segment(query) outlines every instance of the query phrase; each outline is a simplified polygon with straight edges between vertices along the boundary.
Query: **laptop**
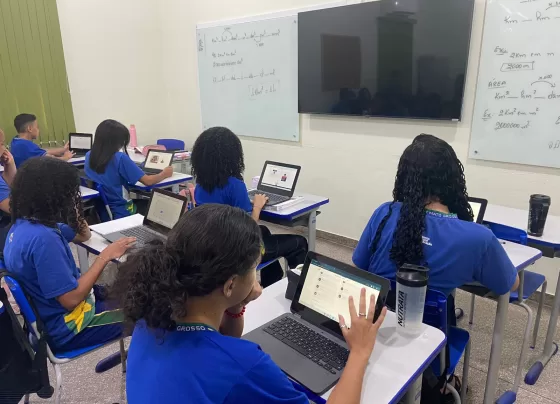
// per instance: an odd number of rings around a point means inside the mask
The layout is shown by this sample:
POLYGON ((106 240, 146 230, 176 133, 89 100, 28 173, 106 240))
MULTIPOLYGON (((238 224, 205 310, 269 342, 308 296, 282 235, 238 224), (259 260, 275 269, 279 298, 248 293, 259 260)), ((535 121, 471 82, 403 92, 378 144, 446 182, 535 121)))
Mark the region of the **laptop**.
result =
POLYGON ((154 150, 149 150, 143 165, 143 171, 148 174, 158 174, 165 168, 172 164, 175 152, 174 151, 154 150))
POLYGON ((483 223, 485 211, 488 203, 489 202, 485 199, 469 197, 468 201, 473 211, 474 215, 474 222, 481 224, 483 223))
POLYGON ((263 168, 258 185, 256 190, 249 191, 249 197, 252 201, 255 194, 263 194, 268 197, 267 205, 275 205, 287 201, 293 196, 301 168, 300 166, 270 161, 266 161, 263 168))
POLYGON ((136 237, 137 241, 135 246, 141 246, 155 239, 165 240, 168 233, 178 221, 184 211, 187 204, 187 198, 171 192, 159 189, 154 189, 150 199, 148 211, 141 226, 135 227, 104 235, 102 236, 112 243, 124 237, 136 237))
POLYGON ((93 135, 86 133, 69 133, 69 150, 74 153, 74 157, 83 157, 91 150, 93 141, 93 135))
POLYGON ((353 295, 356 307, 359 303, 360 289, 365 286, 368 302, 371 294, 377 295, 375 314, 376 320, 384 305, 390 286, 389 280, 313 252, 308 252, 291 307, 291 312, 280 316, 241 337, 258 344, 288 376, 303 385, 316 394, 321 395, 331 388, 339 379, 348 358, 349 351, 339 327, 338 318, 339 313, 343 315, 348 326, 350 319, 348 304, 348 296, 353 295))

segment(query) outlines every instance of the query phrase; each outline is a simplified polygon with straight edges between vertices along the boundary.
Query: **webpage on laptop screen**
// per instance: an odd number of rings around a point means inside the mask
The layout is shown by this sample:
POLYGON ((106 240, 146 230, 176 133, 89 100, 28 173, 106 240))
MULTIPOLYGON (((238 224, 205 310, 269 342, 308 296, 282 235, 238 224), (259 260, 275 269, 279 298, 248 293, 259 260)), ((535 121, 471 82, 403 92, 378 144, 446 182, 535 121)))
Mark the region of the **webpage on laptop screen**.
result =
POLYGON ((296 177, 298 170, 294 168, 284 167, 276 165, 267 164, 261 183, 264 186, 277 188, 283 190, 290 190, 293 188, 296 177))
POLYGON ((152 199, 147 216, 147 219, 151 221, 164 226, 169 229, 173 228, 179 219, 182 213, 183 201, 176 198, 158 193, 154 193, 152 199))
POLYGON ((172 153, 163 153, 152 151, 150 151, 149 155, 145 164, 145 168, 162 170, 170 165, 172 157, 172 153))

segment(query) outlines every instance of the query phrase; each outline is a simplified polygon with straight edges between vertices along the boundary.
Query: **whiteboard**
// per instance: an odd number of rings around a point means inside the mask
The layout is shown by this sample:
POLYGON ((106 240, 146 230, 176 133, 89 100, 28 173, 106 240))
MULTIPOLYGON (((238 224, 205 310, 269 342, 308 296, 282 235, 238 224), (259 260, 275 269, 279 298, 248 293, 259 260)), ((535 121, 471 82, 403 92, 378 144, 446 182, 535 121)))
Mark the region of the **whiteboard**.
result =
POLYGON ((226 126, 238 135, 298 142, 300 138, 299 130, 297 64, 297 13, 293 15, 232 23, 222 23, 212 26, 197 25, 197 34, 199 82, 203 130, 217 126, 226 126))
POLYGON ((560 1, 538 0, 489 0, 487 4, 478 80, 469 151, 470 158, 560 168, 560 85, 560 9, 560 1))

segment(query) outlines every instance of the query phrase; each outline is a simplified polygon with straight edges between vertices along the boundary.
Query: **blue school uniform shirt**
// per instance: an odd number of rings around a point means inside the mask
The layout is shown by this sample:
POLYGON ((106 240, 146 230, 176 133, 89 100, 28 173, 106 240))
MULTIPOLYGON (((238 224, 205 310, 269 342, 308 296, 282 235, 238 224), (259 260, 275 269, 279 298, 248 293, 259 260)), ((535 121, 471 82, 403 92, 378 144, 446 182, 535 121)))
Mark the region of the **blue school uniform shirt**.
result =
MULTIPOLYGON (((423 239, 424 258, 429 269, 429 286, 448 295, 453 289, 472 282, 479 282, 497 294, 503 294, 509 291, 515 283, 517 272, 499 241, 490 230, 479 224, 458 219, 456 215, 426 211, 423 239)), ((389 255, 393 242, 393 237, 400 214, 401 203, 394 203, 391 214, 383 230, 375 252, 371 252, 372 243, 380 223, 389 211, 390 203, 385 203, 374 212, 362 235, 353 255, 353 262, 358 267, 389 279, 395 279, 396 267, 389 255)))
POLYGON ((227 184, 221 188, 215 188, 212 192, 208 192, 199 185, 195 189, 195 200, 197 205, 201 205, 211 203, 224 204, 240 208, 248 212, 252 212, 253 206, 249 198, 247 187, 243 181, 234 177, 229 177, 227 184))
POLYGON ((138 182, 145 174, 127 154, 121 152, 117 152, 107 166, 104 173, 97 173, 90 168, 89 160, 91 151, 85 155, 85 172, 87 177, 99 184, 101 184, 107 198, 109 207, 113 215, 113 219, 129 216, 130 212, 126 209, 127 201, 123 196, 123 186, 127 189, 138 182))
POLYGON ((68 243, 75 238, 75 233, 68 225, 60 224, 55 228, 49 227, 23 219, 18 219, 9 231, 4 250, 4 258, 7 269, 19 279, 23 287, 29 294, 48 333, 50 343, 55 349, 61 347, 91 322, 95 313, 94 301, 89 297, 78 305, 73 311, 69 312, 58 302, 56 298, 77 288, 80 274, 73 257, 68 243))
POLYGON ((10 151, 13 156, 15 164, 18 169, 24 162, 30 158, 35 157, 40 157, 45 155, 46 151, 33 142, 29 140, 18 137, 14 137, 11 142, 10 151))
POLYGON ((128 355, 126 385, 127 400, 131 404, 172 403, 191 404, 246 404, 250 403, 283 404, 308 404, 308 400, 304 394, 296 390, 281 369, 254 343, 237 338, 225 336, 205 325, 178 325, 183 331, 155 331, 145 326, 145 322, 139 322, 133 333, 128 355), (186 331, 192 328, 199 331, 186 331))
MULTIPOLYGON (((9 198, 10 194, 11 191, 9 186, 5 181, 3 177, 0 172, 0 202, 2 202, 7 199, 9 198)), ((0 219, 4 216, 8 216, 10 215, 2 211, 0 211, 0 219)))

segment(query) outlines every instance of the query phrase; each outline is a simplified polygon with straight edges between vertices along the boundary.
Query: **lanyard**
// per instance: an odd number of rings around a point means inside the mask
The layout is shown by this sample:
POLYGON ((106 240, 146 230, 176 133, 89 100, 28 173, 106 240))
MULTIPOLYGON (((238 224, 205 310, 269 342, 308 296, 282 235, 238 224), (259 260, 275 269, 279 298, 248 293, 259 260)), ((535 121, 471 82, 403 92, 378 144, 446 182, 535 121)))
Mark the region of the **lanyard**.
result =
POLYGON ((212 327, 202 323, 178 323, 176 327, 175 331, 180 332, 193 332, 210 331, 215 332, 216 330, 212 327))

